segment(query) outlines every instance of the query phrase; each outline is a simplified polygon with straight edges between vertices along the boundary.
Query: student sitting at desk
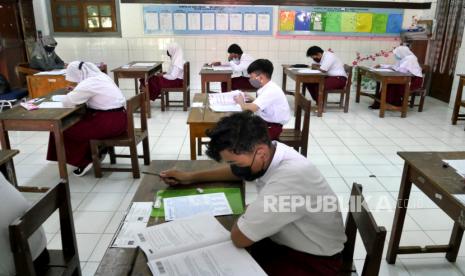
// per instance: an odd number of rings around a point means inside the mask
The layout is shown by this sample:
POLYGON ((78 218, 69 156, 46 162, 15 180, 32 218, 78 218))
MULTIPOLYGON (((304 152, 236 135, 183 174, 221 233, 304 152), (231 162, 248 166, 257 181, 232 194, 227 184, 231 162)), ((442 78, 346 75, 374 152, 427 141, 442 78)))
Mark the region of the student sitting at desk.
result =
POLYGON ((184 64, 183 51, 178 43, 170 43, 167 48, 167 55, 170 57, 171 63, 169 70, 165 73, 160 73, 156 74, 149 78, 148 82, 150 99, 153 101, 160 97, 162 88, 175 88, 183 86, 184 68, 184 64))
POLYGON ((256 113, 267 122, 269 137, 270 135, 271 140, 278 140, 281 133, 283 125, 286 124, 290 117, 290 110, 288 102, 284 93, 281 88, 275 83, 271 79, 273 71, 273 65, 269 60, 263 59, 258 59, 250 64, 247 71, 250 76, 250 84, 254 87, 258 89, 257 94, 257 98, 251 103, 246 103, 242 96, 236 96, 235 101, 241 106, 242 110, 248 110, 256 113))
MULTIPOLYGON (((347 75, 344 68, 344 64, 342 62, 334 53, 327 51, 323 51, 319 46, 313 46, 308 49, 306 53, 307 57, 311 57, 315 63, 312 64, 312 69, 316 69, 328 75, 325 79, 325 85, 324 87, 325 91, 331 90, 342 89, 344 88, 347 80, 347 75)), ((313 100, 318 104, 318 91, 319 85, 316 83, 306 83, 305 86, 310 93, 313 100)))
POLYGON ((188 184, 197 182, 242 180, 255 182, 259 192, 256 200, 249 204, 244 214, 240 217, 232 228, 231 239, 238 248, 249 247, 252 255, 268 275, 337 275, 342 265, 342 251, 346 240, 342 218, 339 208, 329 210, 314 208, 326 198, 337 204, 337 197, 323 176, 311 162, 292 148, 277 141, 271 141, 267 135, 266 122, 251 112, 241 112, 221 119, 216 126, 207 133, 211 140, 208 145, 207 156, 223 164, 210 170, 189 172, 168 169, 160 174, 163 180, 170 185, 188 184), (295 206, 294 212, 289 209, 290 197, 304 198, 311 208, 295 206), (287 201, 281 206, 276 202, 287 201))
MULTIPOLYGON (((244 53, 243 52, 240 46, 236 44, 231 44, 228 49, 228 63, 222 65, 227 65, 231 66, 233 73, 231 81, 231 86, 232 90, 254 90, 255 88, 250 85, 247 70, 248 66, 255 60, 249 55, 244 53)), ((226 93, 227 89, 227 85, 224 81, 221 85, 221 91, 226 93)), ((212 66, 218 66, 223 64, 220 62, 213 62, 212 66)))
MULTIPOLYGON (((90 144, 90 140, 95 139, 102 139, 114 137, 121 135, 127 130, 127 117, 125 107, 126 100, 121 91, 110 77, 99 70, 94 63, 74 61, 69 64, 66 70, 66 80, 78 84, 75 88, 61 99, 64 106, 71 106, 86 103, 87 107, 87 113, 80 121, 64 131, 63 136, 67 163, 76 167, 73 173, 78 176, 83 176, 92 166, 92 161, 90 144)), ((54 138, 51 134, 48 147, 47 160, 56 161, 57 157, 54 138)))
MULTIPOLYGON (((0 217, 0 271, 0 275, 16 275, 16 271, 15 267, 14 258, 11 248, 9 236, 9 225, 22 215, 29 209, 30 205, 24 196, 10 183, 0 174, 0 210, 2 210, 2 214, 0 217)), ((49 261, 49 254, 46 248, 47 240, 43 229, 41 226, 29 239, 30 252, 33 259, 33 264, 37 275, 44 275, 49 261)))
MULTIPOLYGON (((392 69, 392 70, 404 73, 409 73, 413 75, 411 79, 410 86, 411 91, 418 89, 422 86, 423 80, 422 69, 418 62, 417 58, 410 50, 407 46, 398 46, 393 51, 396 61, 398 62, 394 65, 376 65, 375 68, 379 68, 392 69)), ((403 97, 405 90, 405 86, 401 84, 389 84, 387 87, 386 102, 392 105, 397 106, 402 106, 403 97)), ((373 104, 369 108, 376 109, 380 109, 380 103, 375 100, 373 104)), ((381 84, 377 83, 376 94, 375 96, 378 100, 380 97, 380 85, 381 84)))

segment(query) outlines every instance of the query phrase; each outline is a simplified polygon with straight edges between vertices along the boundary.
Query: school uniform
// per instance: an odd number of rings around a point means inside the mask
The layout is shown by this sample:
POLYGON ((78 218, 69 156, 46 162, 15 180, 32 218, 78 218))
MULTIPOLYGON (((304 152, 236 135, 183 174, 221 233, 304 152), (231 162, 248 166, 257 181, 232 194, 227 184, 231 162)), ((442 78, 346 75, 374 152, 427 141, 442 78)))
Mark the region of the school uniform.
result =
MULTIPOLYGON (((125 106, 126 101, 121 91, 109 76, 101 72, 94 64, 89 63, 85 63, 80 70, 76 62, 71 62, 67 69, 66 78, 69 81, 76 82, 79 84, 61 100, 65 106, 84 104, 87 104, 87 112, 84 117, 80 121, 63 132, 64 142, 67 163, 79 168, 87 167, 92 161, 90 145, 90 140, 97 139, 104 139, 118 136, 124 134, 127 130, 127 116, 125 106)), ((48 147, 47 160, 56 161, 57 159, 54 137, 50 135, 49 143, 48 147)))
MULTIPOLYGON (((319 64, 321 70, 326 71, 327 76, 325 79, 325 83, 324 90, 326 91, 330 90, 343 89, 347 81, 347 75, 345 71, 343 62, 333 53, 328 51, 325 51, 322 56, 320 62, 315 64, 319 64)), ((318 91, 319 85, 316 83, 307 83, 303 85, 309 90, 309 91, 313 100, 318 103, 318 91)))
MULTIPOLYGON (((166 73, 161 76, 155 75, 149 78, 148 82, 149 94, 150 98, 152 101, 156 100, 160 96, 162 88, 177 88, 183 86, 184 66, 183 52, 179 45, 175 43, 169 45, 167 50, 171 57, 171 64, 169 69, 166 73)), ((143 86, 143 80, 141 80, 142 84, 143 86)))
MULTIPOLYGON (((337 275, 342 265, 342 258, 341 254, 346 238, 341 214, 339 210, 317 210, 317 197, 334 197, 337 205, 337 198, 325 179, 314 165, 307 159, 290 147, 277 141, 272 141, 276 148, 272 161, 265 174, 255 181, 258 191, 258 196, 256 200, 249 204, 245 212, 237 221, 237 225, 241 232, 249 239, 255 242, 250 251, 252 255, 266 272, 270 275, 337 275), (283 210, 276 212, 271 208, 265 206, 271 202, 270 198, 277 198, 276 202, 280 201, 279 196, 297 196, 310 199, 308 204, 314 209, 310 211, 304 206, 296 207, 295 212, 283 210)), ((273 206, 279 209, 279 204, 273 206)))
MULTIPOLYGON (((247 72, 247 69, 254 60, 250 55, 243 53, 239 60, 232 60, 223 64, 231 66, 233 73, 231 81, 231 90, 255 90, 255 88, 250 84, 249 80, 249 76, 247 72)), ((221 92, 227 92, 227 85, 225 81, 221 85, 221 92)))
POLYGON ((272 140, 278 140, 284 124, 288 122, 290 118, 290 110, 288 102, 284 93, 281 88, 271 80, 257 91, 257 98, 253 102, 259 109, 257 113, 261 118, 267 122, 269 135, 272 140))
MULTIPOLYGON (((14 262, 14 258, 11 249, 9 235, 9 225, 26 212, 30 208, 30 204, 17 189, 4 178, 3 175, 0 175, 0 208, 2 214, 0 217, 0 267, 0 275, 15 275, 16 271, 14 262)), ((38 260, 42 259, 42 255, 48 254, 46 248, 47 240, 43 228, 41 227, 35 231, 29 239, 29 245, 34 264, 37 269, 38 260)))
MULTIPOLYGON (((400 46, 393 50, 394 54, 401 58, 396 64, 392 65, 381 65, 381 68, 391 69, 399 72, 412 74, 410 85, 410 91, 418 89, 422 86, 423 82, 423 78, 422 69, 418 62, 416 56, 412 53, 408 47, 404 46, 400 46)), ((402 106, 403 97, 405 90, 405 86, 401 84, 389 84, 387 87, 386 102, 392 105, 398 106, 402 106)), ((377 82, 376 97, 380 99, 380 84, 377 82)), ((379 106, 379 103, 374 103, 375 108, 379 106)))

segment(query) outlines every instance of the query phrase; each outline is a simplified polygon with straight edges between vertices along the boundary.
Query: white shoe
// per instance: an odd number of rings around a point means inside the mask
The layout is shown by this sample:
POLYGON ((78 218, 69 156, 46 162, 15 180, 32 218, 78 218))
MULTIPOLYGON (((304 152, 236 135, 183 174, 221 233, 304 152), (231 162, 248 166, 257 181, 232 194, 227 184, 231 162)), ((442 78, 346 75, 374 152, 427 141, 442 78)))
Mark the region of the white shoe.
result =
POLYGON ((86 167, 83 168, 79 168, 79 167, 73 171, 73 174, 80 177, 83 176, 92 168, 93 164, 91 163, 89 163, 86 167))

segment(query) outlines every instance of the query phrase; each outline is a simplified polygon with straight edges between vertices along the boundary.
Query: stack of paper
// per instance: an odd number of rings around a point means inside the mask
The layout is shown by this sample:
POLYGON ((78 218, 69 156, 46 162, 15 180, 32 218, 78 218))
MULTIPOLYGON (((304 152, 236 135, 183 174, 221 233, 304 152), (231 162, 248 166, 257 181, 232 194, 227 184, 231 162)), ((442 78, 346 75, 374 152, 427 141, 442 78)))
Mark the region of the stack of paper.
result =
POLYGON ((370 70, 374 71, 381 72, 393 72, 393 70, 386 68, 373 68, 370 70))
POLYGON ((296 70, 299 72, 297 73, 313 74, 317 74, 322 73, 321 71, 307 68, 303 68, 305 69, 300 69, 296 70))
POLYGON ((241 275, 266 275, 265 273, 246 250, 235 247, 230 240, 230 234, 214 217, 206 215, 200 215, 189 218, 166 223, 147 228, 136 235, 137 243, 147 256, 148 261, 148 265, 154 275, 226 275, 230 276, 241 275))
POLYGON ((138 63, 135 63, 129 66, 134 67, 151 67, 155 65, 157 63, 147 63, 142 62, 138 63))
POLYGON ((242 96, 245 100, 245 95, 242 91, 236 90, 233 91, 224 93, 209 94, 209 105, 212 110, 216 112, 238 112, 242 111, 242 109, 240 105, 235 102, 234 97, 238 96, 242 96))
POLYGON ((137 247, 135 239, 136 234, 144 230, 149 219, 152 210, 153 202, 133 202, 130 209, 127 214, 121 227, 117 233, 116 237, 113 242, 111 246, 114 247, 129 248, 133 248, 137 247))
POLYGON ((465 177, 465 161, 464 159, 461 159, 457 160, 443 160, 443 162, 444 162, 456 170, 457 173, 464 177, 465 177))
POLYGON ((43 102, 37 106, 41 109, 46 108, 66 108, 63 104, 62 102, 57 102, 53 101, 55 102, 43 102))
POLYGON ((212 69, 215 71, 232 71, 232 67, 228 65, 220 65, 218 66, 212 66, 212 69))

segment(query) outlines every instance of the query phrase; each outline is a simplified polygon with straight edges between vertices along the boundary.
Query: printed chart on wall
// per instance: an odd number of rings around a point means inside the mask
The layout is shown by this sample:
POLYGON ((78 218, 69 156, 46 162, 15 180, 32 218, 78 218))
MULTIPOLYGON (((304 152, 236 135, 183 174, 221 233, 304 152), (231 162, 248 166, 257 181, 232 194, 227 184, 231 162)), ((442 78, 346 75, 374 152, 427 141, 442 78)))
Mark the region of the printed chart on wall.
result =
POLYGON ((328 35, 332 36, 336 35, 347 36, 397 36, 400 34, 403 20, 403 9, 356 8, 315 7, 314 7, 279 7, 278 30, 279 35, 328 35))
POLYGON ((199 6, 177 5, 148 5, 143 7, 144 21, 144 34, 200 34, 204 35, 213 34, 230 34, 253 35, 272 35, 273 21, 273 7, 261 7, 250 6, 246 7, 240 6, 199 6))

